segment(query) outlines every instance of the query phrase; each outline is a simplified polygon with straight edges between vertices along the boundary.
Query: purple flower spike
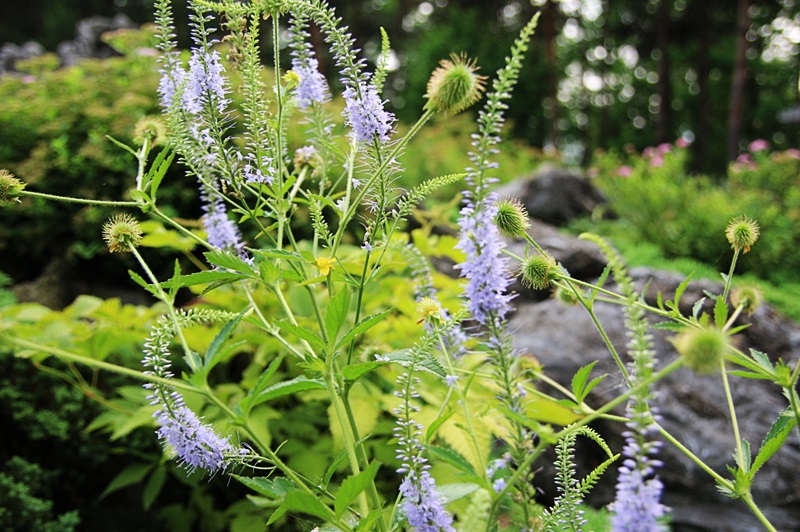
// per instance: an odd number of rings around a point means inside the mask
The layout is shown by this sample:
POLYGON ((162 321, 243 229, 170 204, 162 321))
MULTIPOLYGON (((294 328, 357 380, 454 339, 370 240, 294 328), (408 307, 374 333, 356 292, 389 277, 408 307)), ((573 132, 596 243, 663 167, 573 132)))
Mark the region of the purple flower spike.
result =
POLYGON ((298 59, 292 59, 292 69, 297 75, 299 79, 298 83, 295 89, 295 94, 298 99, 299 106, 304 109, 314 104, 321 104, 330 100, 330 93, 326 79, 318 69, 318 63, 317 59, 313 57, 309 57, 304 62, 298 59))
POLYGON ((352 128, 352 132, 358 142, 371 141, 376 135, 382 144, 388 141, 393 128, 395 118, 393 114, 385 111, 381 100, 374 85, 361 83, 357 88, 349 86, 344 90, 345 106, 344 114, 348 125, 352 128))

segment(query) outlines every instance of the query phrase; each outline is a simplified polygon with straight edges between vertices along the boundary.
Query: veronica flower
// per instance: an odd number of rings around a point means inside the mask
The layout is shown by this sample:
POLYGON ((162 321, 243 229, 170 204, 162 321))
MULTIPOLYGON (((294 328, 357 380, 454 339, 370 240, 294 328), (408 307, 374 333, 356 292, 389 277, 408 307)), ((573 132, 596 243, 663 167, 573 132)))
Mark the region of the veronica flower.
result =
POLYGON ((330 100, 330 93, 326 79, 318 69, 318 62, 316 58, 312 57, 308 57, 304 63, 297 59, 293 58, 292 63, 292 69, 297 75, 299 79, 294 91, 299 106, 304 109, 314 104, 321 104, 330 100))
MULTIPOLYGON (((419 532, 454 532, 452 516, 446 511, 444 498, 436 491, 436 481, 430 476, 427 460, 424 456, 424 448, 420 442, 422 427, 409 417, 415 412, 419 412, 419 408, 412 404, 411 399, 419 396, 414 387, 418 380, 405 372, 397 380, 400 390, 394 393, 404 401, 394 411, 398 418, 394 432, 398 442, 397 457, 403 464, 396 472, 406 474, 399 489, 403 498, 401 506, 409 525, 419 532)), ((413 366, 408 371, 413 371, 413 366)))
POLYGON ((220 55, 218 51, 194 50, 189 61, 189 70, 187 76, 186 85, 183 95, 183 104, 186 111, 191 114, 199 114, 203 109, 204 105, 208 104, 216 108, 220 112, 224 112, 230 102, 227 97, 228 89, 228 84, 224 74, 224 68, 219 61, 220 55))
MULTIPOLYGON (((157 430, 158 437, 170 448, 174 450, 181 464, 191 472, 199 468, 213 474, 225 467, 228 459, 241 456, 245 451, 241 448, 237 448, 225 437, 218 435, 212 427, 206 424, 190 409, 186 406, 182 396, 170 386, 163 384, 148 383, 143 386, 152 391, 148 398, 151 404, 159 407, 153 415, 161 427, 157 430)), ((146 369, 145 374, 166 378, 172 377, 169 355, 169 343, 172 329, 164 319, 153 329, 144 346, 145 357, 142 362, 146 369)))
POLYGON ((470 201, 462 210, 459 222, 461 236, 456 248, 462 250, 467 256, 466 261, 456 266, 469 282, 465 291, 469 308, 474 318, 482 325, 490 321, 495 324, 503 320, 510 309, 510 300, 514 297, 506 292, 512 281, 506 259, 501 254, 504 243, 493 221, 497 209, 491 194, 483 203, 476 205, 470 201))
POLYGON ((360 142, 372 141, 377 136, 378 140, 383 143, 389 140, 395 119, 393 114, 385 111, 383 107, 384 103, 380 98, 374 85, 366 83, 360 83, 357 87, 349 86, 344 90, 343 95, 345 99, 345 109, 343 113, 346 118, 346 122, 352 129, 352 133, 355 139, 360 142))
POLYGON ((233 251, 240 255, 244 254, 244 245, 237 225, 228 217, 227 210, 223 201, 218 195, 207 190, 207 188, 201 185, 202 191, 201 196, 205 203, 203 207, 205 213, 202 218, 203 226, 207 234, 207 239, 210 244, 217 249, 233 251))

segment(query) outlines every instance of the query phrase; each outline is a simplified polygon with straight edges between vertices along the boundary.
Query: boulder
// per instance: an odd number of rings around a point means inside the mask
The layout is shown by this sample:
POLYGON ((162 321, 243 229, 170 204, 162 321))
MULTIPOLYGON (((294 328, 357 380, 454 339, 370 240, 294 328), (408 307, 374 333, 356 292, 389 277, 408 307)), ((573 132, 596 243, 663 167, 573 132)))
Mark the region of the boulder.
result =
POLYGON ((13 43, 5 43, 0 46, 0 75, 13 72, 17 72, 16 66, 17 62, 39 56, 45 53, 44 47, 36 41, 29 41, 21 45, 17 45, 13 43))
MULTIPOLYGON (((587 402, 598 406, 619 394, 623 385, 613 359, 585 310, 551 299, 541 302, 517 301, 518 309, 510 323, 516 347, 538 359, 549 377, 568 387, 574 373, 583 365, 599 359, 592 375, 609 374, 608 378, 593 391, 587 402)), ((726 466, 733 463, 734 442, 723 387, 719 376, 700 376, 683 367, 659 382, 655 388, 662 426, 722 476, 729 476, 726 466)), ((729 531, 762 530, 761 525, 741 502, 726 498, 718 493, 710 476, 670 443, 665 443, 658 456, 664 463, 658 473, 665 485, 663 500, 672 510, 672 529, 676 531, 729 531)), ((780 530, 800 530, 800 476, 796 473, 800 459, 800 440, 795 432, 780 451, 757 474, 753 489, 754 498, 764 512, 780 530)), ((763 381, 731 376, 733 399, 736 406, 742 437, 748 440, 754 453, 774 421, 787 404, 779 389, 763 381)), ((800 327, 782 318, 769 307, 762 308, 751 317, 740 319, 752 324, 737 336, 741 349, 757 348, 793 364, 800 358, 800 327)), ((647 269, 634 269, 631 273, 640 291, 648 283, 647 299, 653 303, 657 289, 667 298, 671 298, 682 277, 670 273, 647 269)), ((595 310, 611 341, 623 357, 627 340, 622 307, 597 301, 595 310)), ((587 501, 599 507, 614 499, 616 472, 609 470, 587 501)), ((554 498, 553 453, 539 462, 543 469, 537 472, 537 486, 545 490, 544 499, 554 498)), ((678 356, 668 339, 671 333, 654 329, 653 334, 659 367, 678 356)), ((602 459, 602 451, 593 444, 582 442, 577 446, 579 470, 585 472, 602 459)), ((622 447, 624 425, 602 421, 591 424, 616 450, 622 447)), ((688 309, 708 290, 719 294, 722 285, 705 281, 690 284, 682 299, 688 309)), ((546 390, 558 396, 557 390, 546 390)))
POLYGON ((57 51, 62 66, 68 66, 76 64, 80 59, 89 58, 106 58, 119 54, 109 46, 101 40, 101 35, 106 32, 126 28, 135 28, 135 24, 125 15, 120 13, 111 18, 99 16, 92 17, 79 21, 76 25, 76 37, 72 40, 63 42, 57 46, 57 51))

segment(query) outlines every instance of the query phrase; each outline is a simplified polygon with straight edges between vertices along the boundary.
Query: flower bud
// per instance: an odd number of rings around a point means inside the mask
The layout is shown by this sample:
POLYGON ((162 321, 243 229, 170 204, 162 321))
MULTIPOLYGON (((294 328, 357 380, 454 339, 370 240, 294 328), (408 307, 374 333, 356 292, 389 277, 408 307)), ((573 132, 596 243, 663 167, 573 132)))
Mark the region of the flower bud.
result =
POLYGON ((731 291, 730 297, 730 301, 734 308, 742 307, 742 311, 751 316, 761 305, 763 302, 763 293, 758 287, 751 285, 742 286, 736 287, 731 291))
POLYGON ((466 109, 478 101, 485 89, 485 84, 486 77, 476 74, 478 68, 474 60, 470 60, 465 56, 452 54, 450 60, 442 60, 439 67, 432 74, 428 83, 426 97, 428 101, 425 107, 440 112, 455 114, 466 109))
POLYGON ((9 206, 20 201, 18 197, 26 185, 7 170, 5 169, 0 169, 0 206, 9 206))
POLYGON ((128 214, 117 214, 108 220, 103 226, 102 234, 110 252, 128 252, 139 245, 142 239, 142 231, 138 221, 128 214))
POLYGON ((755 243, 759 236, 760 232, 758 223, 754 220, 746 216, 740 216, 731 220, 726 229, 726 236, 735 251, 741 251, 745 253, 749 252, 751 246, 755 243))
POLYGON ((727 337, 724 332, 716 328, 686 330, 673 339, 673 344, 687 366, 698 373, 706 374, 716 372, 720 367, 720 362, 729 346, 727 337))
POLYGON ((497 211, 493 220, 501 234, 506 237, 512 238, 524 235, 526 230, 530 225, 528 218, 528 214, 524 206, 517 199, 509 198, 497 202, 497 211))
POLYGON ((134 128, 133 138, 136 143, 143 144, 145 139, 149 139, 151 147, 165 142, 167 135, 166 126, 161 118, 153 116, 146 116, 138 121, 134 128))
POLYGON ((520 268, 520 272, 522 276, 522 284, 527 287, 537 290, 542 290, 548 288, 558 272, 558 268, 554 257, 546 252, 545 254, 537 253, 524 256, 520 268))

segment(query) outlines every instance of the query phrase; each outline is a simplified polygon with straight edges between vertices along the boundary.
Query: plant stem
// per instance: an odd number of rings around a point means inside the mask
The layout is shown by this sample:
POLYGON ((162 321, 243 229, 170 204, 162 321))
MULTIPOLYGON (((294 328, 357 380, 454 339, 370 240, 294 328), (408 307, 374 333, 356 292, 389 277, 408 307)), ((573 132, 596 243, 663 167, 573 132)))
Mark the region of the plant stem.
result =
POLYGON ((37 197, 49 200, 63 201, 65 202, 83 204, 119 207, 140 207, 141 203, 137 201, 118 201, 96 200, 63 196, 23 190, 19 192, 19 196, 26 196, 37 197))

